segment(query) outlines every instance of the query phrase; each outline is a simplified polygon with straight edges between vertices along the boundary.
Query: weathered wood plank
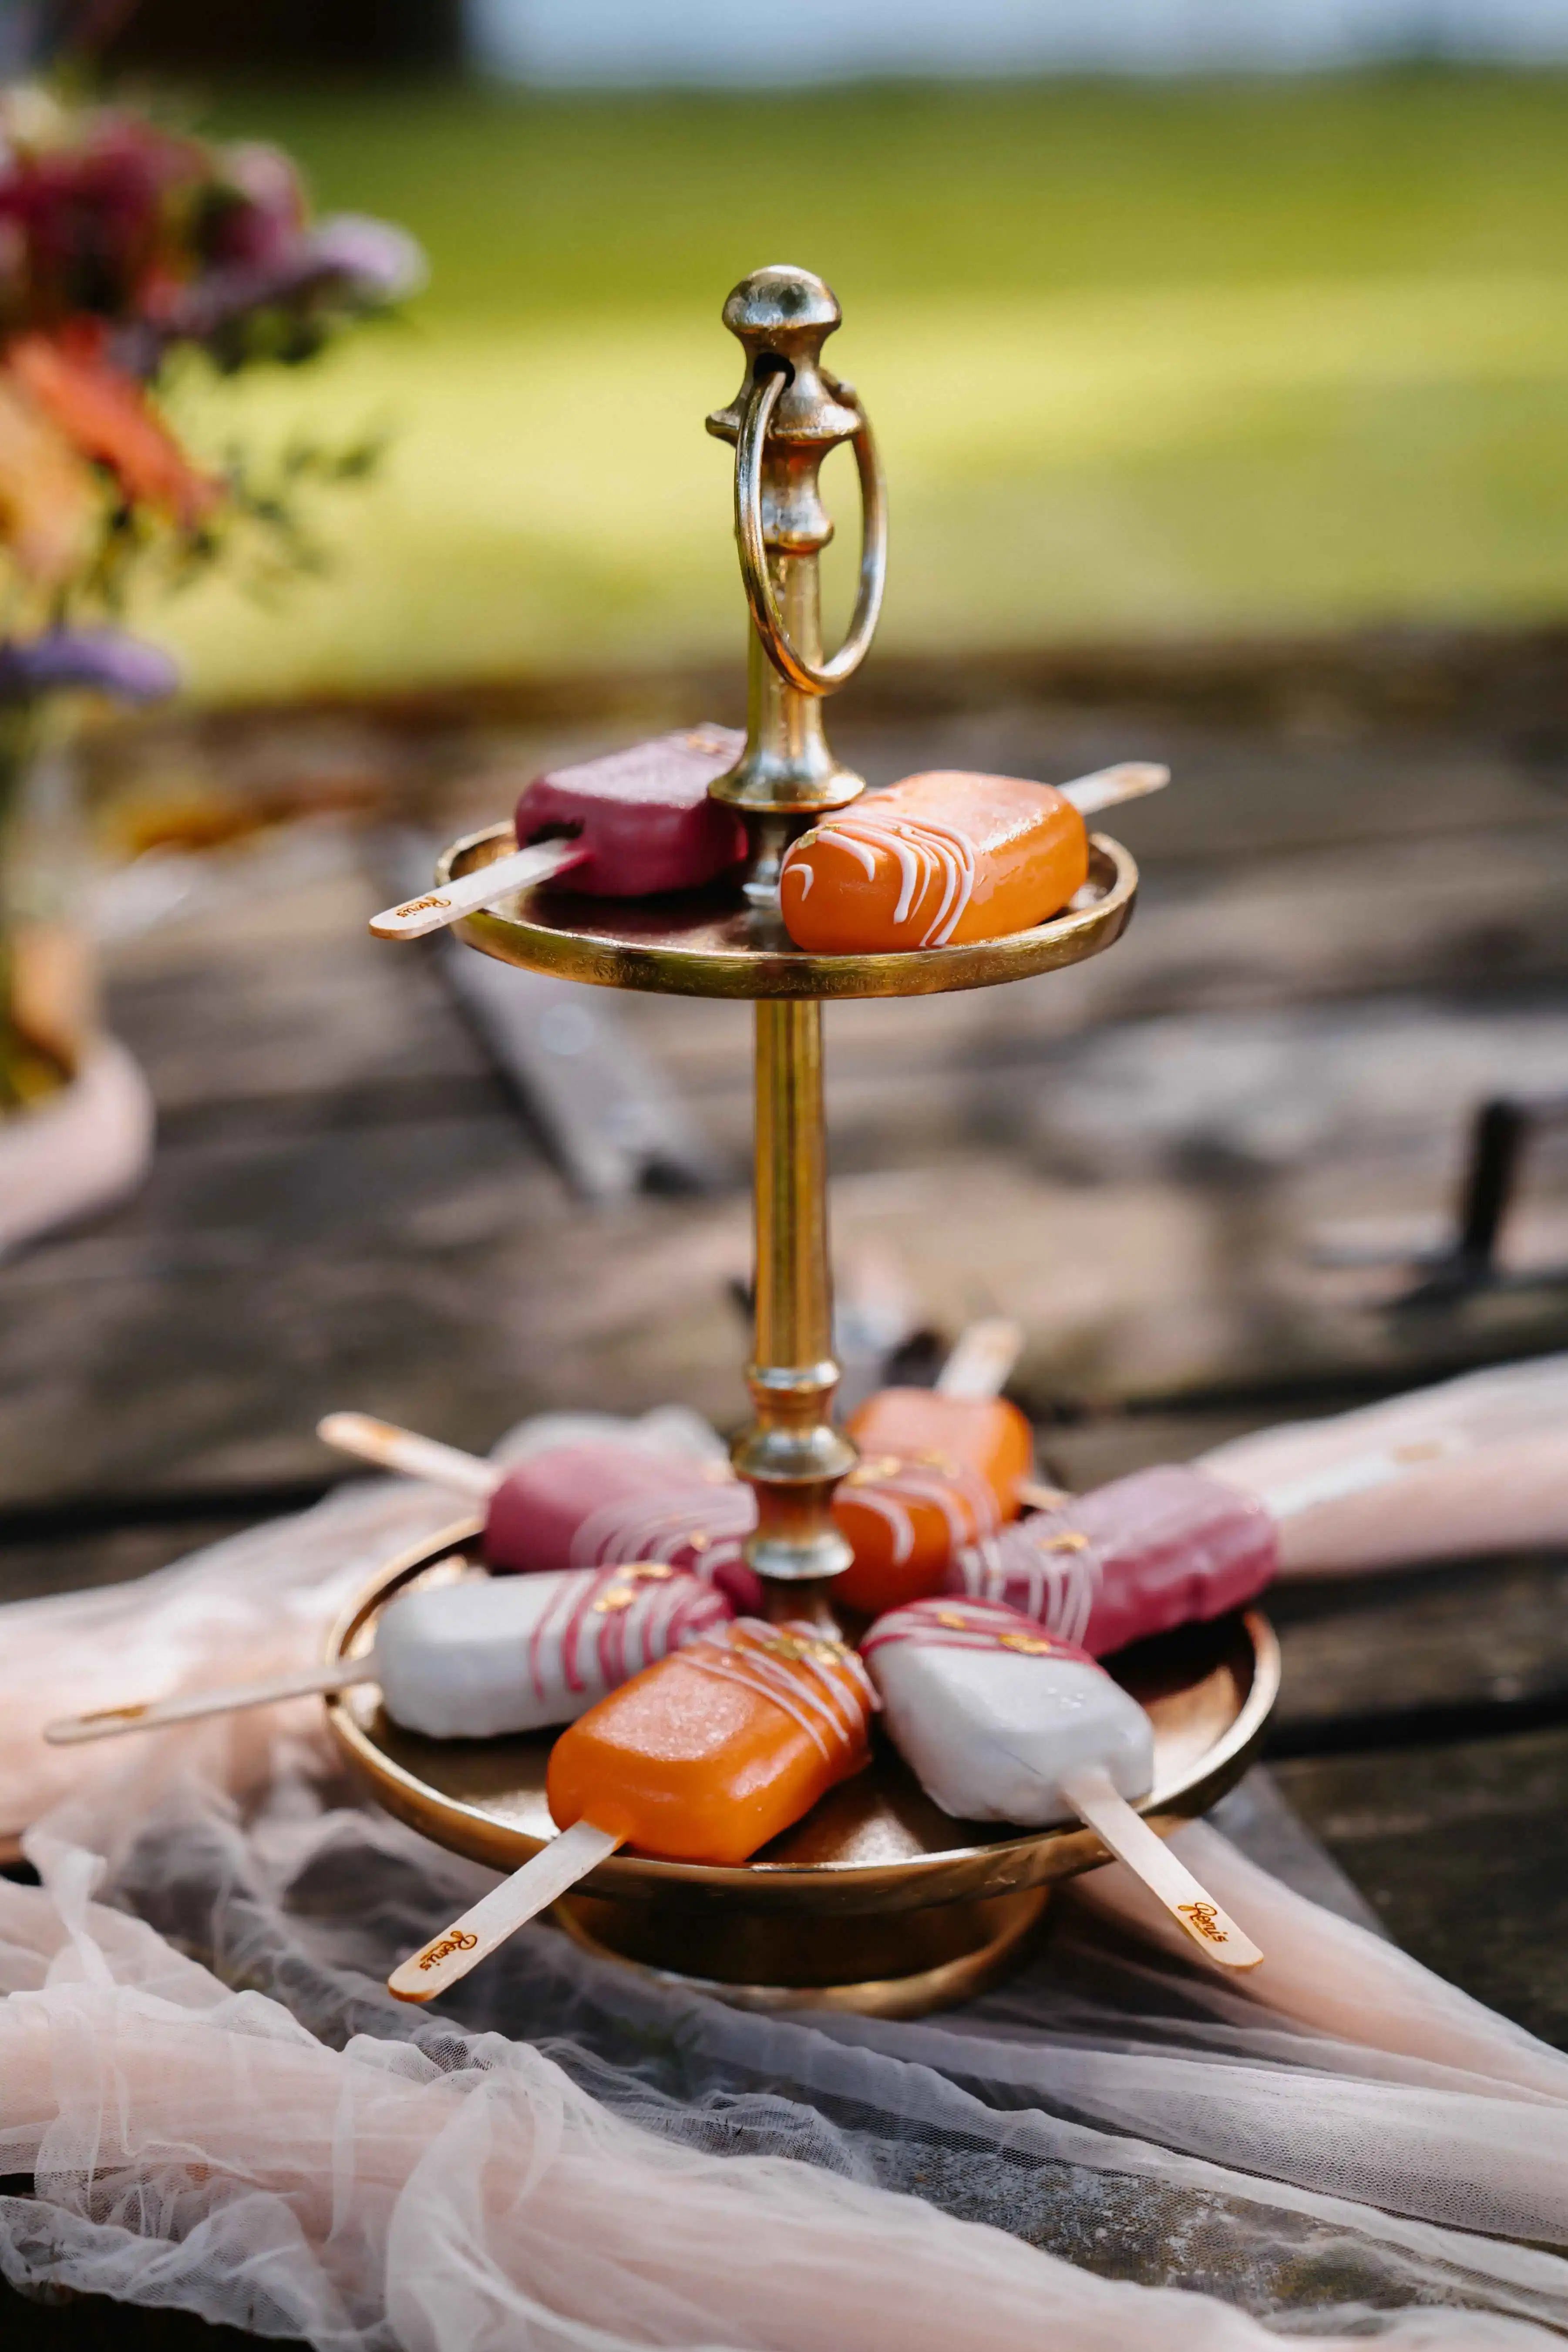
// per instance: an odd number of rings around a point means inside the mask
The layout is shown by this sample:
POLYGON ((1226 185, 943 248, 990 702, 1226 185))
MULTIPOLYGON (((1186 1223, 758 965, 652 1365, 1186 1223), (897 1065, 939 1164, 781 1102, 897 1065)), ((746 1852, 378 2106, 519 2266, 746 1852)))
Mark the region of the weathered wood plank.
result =
POLYGON ((1507 1712, 1556 1707, 1568 1720, 1568 1557, 1521 1556, 1350 1580, 1328 1579, 1314 1585, 1279 1588, 1268 1604, 1282 1640, 1285 1680, 1275 1723, 1282 1743, 1309 1749, 1351 1719, 1383 1722, 1396 1730, 1402 1718, 1427 1719, 1435 1729, 1445 1716, 1497 1714, 1499 1729, 1507 1712))

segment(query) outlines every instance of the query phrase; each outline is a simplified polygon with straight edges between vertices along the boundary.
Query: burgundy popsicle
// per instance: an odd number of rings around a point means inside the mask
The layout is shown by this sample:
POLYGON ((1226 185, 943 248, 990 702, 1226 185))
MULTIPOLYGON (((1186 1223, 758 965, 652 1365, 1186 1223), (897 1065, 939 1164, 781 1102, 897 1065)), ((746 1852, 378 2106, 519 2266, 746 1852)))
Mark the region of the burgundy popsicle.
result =
POLYGON ((732 730, 706 725, 642 742, 591 761, 541 774, 528 785, 517 801, 515 828, 519 849, 555 839, 574 843, 587 854, 559 877, 563 887, 586 895, 614 897, 647 896, 700 887, 737 865, 747 850, 744 828, 734 811, 708 797, 708 786, 735 764, 745 746, 745 737, 732 730))
POLYGON ((374 936, 399 940, 422 937, 497 905, 512 892, 557 885, 585 895, 632 898, 699 887, 738 865, 747 847, 743 824, 732 810, 708 797, 708 787, 736 763, 746 740, 734 730, 706 724, 536 777, 518 797, 514 824, 518 846, 371 919, 374 936))
POLYGON ((743 1545, 756 1525, 753 1494, 726 1465, 611 1442, 588 1440, 541 1450, 507 1473, 489 1497, 484 1542, 486 1561, 495 1570, 526 1573, 565 1567, 613 1566, 633 1559, 656 1560, 696 1574, 721 1591, 741 1610, 755 1610, 761 1601, 760 1583, 744 1559, 743 1545))
POLYGON ((1278 1566, 1278 1525, 1264 1503, 1188 1466, 1163 1465, 1135 1473, 1004 1528, 990 1538, 961 1552, 948 1575, 947 1591, 1007 1603, 1096 1657, 1187 1622, 1215 1618, 1249 1601, 1272 1580, 1278 1566))

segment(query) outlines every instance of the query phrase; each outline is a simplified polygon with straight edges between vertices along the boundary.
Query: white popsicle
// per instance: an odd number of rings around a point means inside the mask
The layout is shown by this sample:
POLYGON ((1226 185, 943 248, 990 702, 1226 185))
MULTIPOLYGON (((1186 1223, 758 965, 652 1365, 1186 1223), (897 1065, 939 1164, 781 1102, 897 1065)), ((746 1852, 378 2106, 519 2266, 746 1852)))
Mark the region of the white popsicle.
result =
POLYGON ((287 1698, 379 1682, 387 1713, 403 1727, 438 1739, 523 1734, 569 1721, 643 1666, 728 1622, 731 1607, 716 1590, 662 1563, 642 1562, 614 1569, 570 1570, 521 1577, 466 1576, 399 1595, 381 1612, 371 1655, 309 1668, 264 1683, 106 1710, 50 1724, 43 1736, 53 1744, 71 1744, 150 1729, 287 1698))
POLYGON ((861 1648, 883 1704, 884 1721, 896 1746, 934 1802, 956 1818, 1044 1828, 1078 1817, 1141 1878, 1207 1958, 1222 1966, 1243 1969, 1257 1965, 1263 1956, 1167 1850, 1127 1801, 1147 1795, 1153 1780, 1153 1730, 1145 1710, 1086 1654, 1049 1635, 1018 1611, 986 1601, 934 1599, 891 1611, 873 1624, 861 1648))

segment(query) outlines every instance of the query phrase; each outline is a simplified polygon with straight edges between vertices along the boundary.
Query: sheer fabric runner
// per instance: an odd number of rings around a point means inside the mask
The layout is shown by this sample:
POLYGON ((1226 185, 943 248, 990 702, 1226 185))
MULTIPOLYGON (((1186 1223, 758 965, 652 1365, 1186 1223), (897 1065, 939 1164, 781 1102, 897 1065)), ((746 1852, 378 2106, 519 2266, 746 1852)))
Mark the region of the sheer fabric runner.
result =
POLYGON ((1138 1888, 1107 1867, 1062 1899, 1044 1951, 1019 1978, 961 2012, 904 2025, 812 2014, 768 2021, 630 1977, 537 1926, 458 1989, 441 2017, 398 2007, 382 1984, 390 1964, 491 1880, 357 1801, 338 1780, 310 1702, 94 1750, 43 1751, 36 1729, 50 1714, 300 1661, 319 1625, 375 1562, 452 1519, 451 1499, 378 1482, 127 1588, 21 1604, 0 1614, 0 1759, 42 1886, 0 1884, 0 2173, 35 2177, 36 2194, 0 2196, 0 2269, 18 2285, 59 2282, 352 2352, 612 2352, 649 2346, 804 2352, 948 2352, 964 2346, 1132 2352, 1194 2332, 1214 2352, 1254 2352, 1281 2334, 1404 2348, 1546 2345, 1568 2328, 1568 2061, 1445 1985, 1367 1930, 1304 1898, 1203 1824, 1182 1834, 1188 1858, 1271 1955, 1242 1990, 1187 1966, 1138 1888))

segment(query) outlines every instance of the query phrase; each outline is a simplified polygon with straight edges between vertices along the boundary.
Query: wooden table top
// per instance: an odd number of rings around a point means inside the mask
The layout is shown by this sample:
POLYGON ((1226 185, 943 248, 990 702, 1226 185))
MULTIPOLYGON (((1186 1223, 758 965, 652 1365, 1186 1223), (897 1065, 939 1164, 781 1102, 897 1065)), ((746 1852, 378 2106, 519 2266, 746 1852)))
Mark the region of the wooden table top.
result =
MULTIPOLYGON (((1385 1311, 1407 1269, 1322 1263, 1347 1244, 1408 1255, 1448 1215, 1468 1113, 1483 1095, 1568 1083, 1568 809, 1563 767, 1492 730, 1337 725, 1331 712, 1229 726, 1176 710, 1019 705, 951 711, 916 728, 839 720, 834 740, 874 778, 959 763, 1060 778, 1123 756, 1169 759, 1176 787, 1120 815, 1146 878, 1129 940, 1082 971, 967 997, 833 1007, 828 1017, 836 1255, 852 1280, 902 1282, 918 1323, 949 1335, 972 1313, 1006 1308, 1030 1332, 1016 1392, 1035 1411, 1051 1469, 1079 1485, 1275 1420, 1333 1409, 1470 1361, 1568 1346, 1568 1287, 1546 1281, 1415 1320, 1385 1311)), ((654 1058, 718 1171, 713 1189, 590 1208, 572 1196, 455 1000, 435 955, 371 941, 364 919, 398 892, 384 819, 444 837, 502 814, 528 772, 601 740, 588 726, 476 730, 415 747, 360 723, 277 720, 266 756, 304 777, 359 761, 375 812, 277 826, 209 858, 183 908, 108 951, 109 1017, 152 1076, 162 1120, 156 1166, 137 1199, 0 1269, 0 1596, 140 1574, 213 1537, 309 1498, 343 1473, 311 1435, 320 1412, 356 1405, 480 1450, 525 1412, 568 1404, 632 1411, 677 1398, 729 1424, 741 1417, 749 1039, 746 1008, 648 998, 606 1001, 623 1040, 654 1058)), ((1278 1782, 1398 1942, 1487 2002, 1568 2047, 1568 1558, 1521 1557, 1281 1594, 1285 1684, 1271 1745, 1278 1782)), ((1568 1137, 1543 1137, 1507 1246, 1518 1268, 1568 1262, 1568 1137)), ((96 2342, 79 2309, 35 2340, 96 2342)), ((213 2340, 172 2317, 157 2341, 213 2340)), ((235 757, 192 735, 190 761, 235 757)))

